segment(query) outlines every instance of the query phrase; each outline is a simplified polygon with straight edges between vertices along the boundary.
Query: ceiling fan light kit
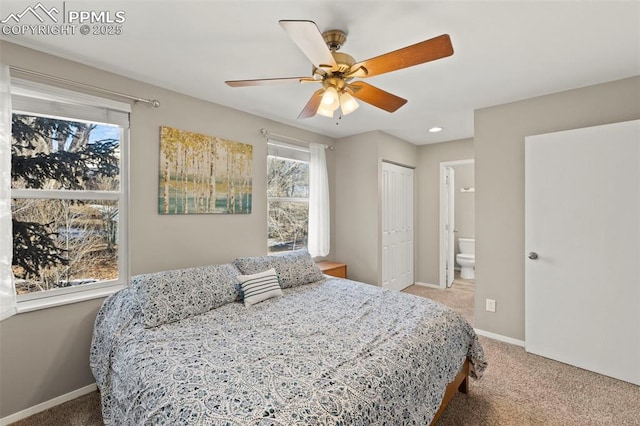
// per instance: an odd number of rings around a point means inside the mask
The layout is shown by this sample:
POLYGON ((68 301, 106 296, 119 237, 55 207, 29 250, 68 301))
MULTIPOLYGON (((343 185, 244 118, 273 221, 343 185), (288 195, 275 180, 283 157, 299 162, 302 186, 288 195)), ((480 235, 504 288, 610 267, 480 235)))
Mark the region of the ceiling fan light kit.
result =
POLYGON ((323 93, 322 98, 321 106, 331 110, 331 111, 335 111, 340 105, 339 96, 336 88, 332 86, 328 86, 324 91, 324 95, 323 93))
POLYGON ((359 104, 356 101, 352 95, 345 91, 340 96, 340 104, 343 115, 347 115, 359 108, 359 104))
POLYGON ((281 20, 280 25, 294 42, 314 65, 312 77, 296 77, 225 81, 230 87, 243 87, 294 82, 305 83, 320 83, 324 86, 313 94, 297 118, 308 118, 317 114, 328 117, 333 117, 335 111, 340 107, 343 115, 348 115, 359 107, 357 99, 389 112, 394 112, 408 101, 367 83, 359 81, 351 83, 352 78, 365 78, 417 65, 452 55, 453 51, 449 35, 445 34, 358 63, 350 55, 338 51, 346 41, 346 32, 339 30, 331 30, 321 33, 313 21, 303 21, 281 20))
POLYGON ((316 112, 316 114, 318 114, 329 118, 333 118, 334 114, 334 110, 327 108, 323 105, 321 104, 318 108, 316 112))

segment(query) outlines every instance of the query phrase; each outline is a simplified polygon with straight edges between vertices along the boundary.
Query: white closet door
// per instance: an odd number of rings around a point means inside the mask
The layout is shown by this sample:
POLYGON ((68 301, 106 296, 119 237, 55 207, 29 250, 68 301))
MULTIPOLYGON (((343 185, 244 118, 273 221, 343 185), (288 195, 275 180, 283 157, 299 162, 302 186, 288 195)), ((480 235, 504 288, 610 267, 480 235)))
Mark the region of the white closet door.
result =
POLYGON ((525 342, 527 351, 616 378, 640 385, 640 120, 528 137, 525 141, 525 294, 525 342))
POLYGON ((414 217, 413 213, 414 205, 414 179, 413 170, 405 167, 383 162, 382 169, 382 287, 398 290, 406 288, 414 283, 413 273, 414 265, 414 217))

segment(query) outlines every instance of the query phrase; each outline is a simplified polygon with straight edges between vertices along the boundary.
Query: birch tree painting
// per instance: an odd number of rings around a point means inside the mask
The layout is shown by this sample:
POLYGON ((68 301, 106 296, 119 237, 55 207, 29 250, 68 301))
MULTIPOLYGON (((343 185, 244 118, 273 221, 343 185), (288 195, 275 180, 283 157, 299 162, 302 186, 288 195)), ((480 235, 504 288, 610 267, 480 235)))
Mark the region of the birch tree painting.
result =
POLYGON ((158 208, 159 214, 247 214, 251 213, 252 199, 252 160, 253 146, 220 138, 192 132, 184 131, 169 127, 160 126, 160 170, 158 208))

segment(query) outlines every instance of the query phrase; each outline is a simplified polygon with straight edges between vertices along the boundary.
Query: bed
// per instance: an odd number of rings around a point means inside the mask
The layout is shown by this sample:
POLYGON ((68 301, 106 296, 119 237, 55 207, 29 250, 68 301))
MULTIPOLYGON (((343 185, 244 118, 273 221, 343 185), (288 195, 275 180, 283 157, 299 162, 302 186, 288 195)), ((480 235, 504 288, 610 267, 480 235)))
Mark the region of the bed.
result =
POLYGON ((103 418, 106 425, 148 424, 195 425, 273 425, 395 424, 429 425, 444 408, 443 399, 450 398, 457 389, 466 390, 468 376, 479 378, 486 366, 483 350, 471 326, 458 314, 435 301, 354 281, 324 276, 304 252, 281 257, 256 257, 239 259, 234 263, 135 276, 131 286, 107 298, 96 317, 90 361, 102 399, 103 418), (238 279, 272 268, 277 277, 275 294, 247 307, 238 297, 245 284, 238 279))

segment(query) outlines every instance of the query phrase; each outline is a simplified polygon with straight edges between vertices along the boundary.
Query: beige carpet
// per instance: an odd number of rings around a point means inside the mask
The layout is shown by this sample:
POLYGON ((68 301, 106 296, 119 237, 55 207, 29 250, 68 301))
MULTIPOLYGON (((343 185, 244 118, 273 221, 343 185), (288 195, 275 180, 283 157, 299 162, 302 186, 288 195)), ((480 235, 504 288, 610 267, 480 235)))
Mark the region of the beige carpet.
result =
POLYGON ((473 310, 474 296, 473 285, 456 278, 451 288, 444 290, 435 288, 413 285, 402 291, 435 300, 448 306, 465 317, 470 324, 473 325, 473 310))
MULTIPOLYGON (((640 425, 640 387, 626 383, 527 353, 520 347, 480 337, 490 364, 482 379, 471 383, 471 390, 468 395, 456 394, 437 426, 485 425, 490 426, 539 425, 562 426, 615 425, 640 425)), ((14 424, 21 426, 59 425, 82 426, 102 425, 99 396, 97 392, 84 396, 14 424)), ((469 319, 473 320, 473 283, 456 280, 450 289, 443 290, 414 286, 407 288, 406 292, 434 299, 449 306, 469 319)))
POLYGON ((102 418, 100 397, 97 391, 65 403, 12 424, 12 426, 99 426, 104 425, 102 418))
MULTIPOLYGON (((504 343, 491 339, 479 337, 490 364, 481 380, 471 382, 471 391, 468 395, 456 394, 437 426, 453 425, 604 425, 640 425, 640 387, 528 353, 521 347, 504 343)), ((456 277, 451 288, 444 290, 419 286, 411 286, 403 291, 441 302, 461 314, 473 325, 473 282, 456 277)))

